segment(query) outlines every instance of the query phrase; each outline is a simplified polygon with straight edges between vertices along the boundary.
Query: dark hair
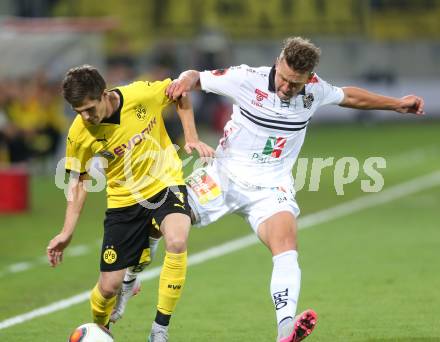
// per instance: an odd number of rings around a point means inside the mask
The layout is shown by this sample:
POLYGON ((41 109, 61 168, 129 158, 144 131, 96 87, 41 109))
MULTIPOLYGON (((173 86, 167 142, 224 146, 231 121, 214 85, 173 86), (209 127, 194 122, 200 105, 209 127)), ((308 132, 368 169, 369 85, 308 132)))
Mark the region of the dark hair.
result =
POLYGON ((315 67, 317 66, 321 52, 319 48, 317 47, 307 39, 300 37, 290 37, 285 40, 283 48, 280 55, 280 59, 284 59, 287 63, 290 68, 296 71, 301 72, 312 72, 315 67))
POLYGON ((62 82, 62 90, 63 96, 73 107, 80 106, 86 98, 93 100, 99 100, 106 88, 106 84, 103 78, 100 74, 97 69, 89 65, 83 65, 71 69, 67 72, 62 82))

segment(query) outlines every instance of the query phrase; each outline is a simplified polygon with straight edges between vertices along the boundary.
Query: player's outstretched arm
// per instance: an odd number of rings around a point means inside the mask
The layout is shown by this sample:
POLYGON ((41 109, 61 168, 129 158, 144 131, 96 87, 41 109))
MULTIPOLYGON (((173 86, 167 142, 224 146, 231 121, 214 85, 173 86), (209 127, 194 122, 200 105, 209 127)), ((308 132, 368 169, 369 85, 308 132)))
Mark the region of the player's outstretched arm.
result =
POLYGON ((86 176, 82 174, 77 181, 73 181, 69 182, 69 188, 64 225, 60 233, 55 236, 49 243, 47 247, 47 255, 50 265, 53 267, 57 266, 63 259, 63 251, 69 244, 71 240, 83 206, 85 202, 87 194, 83 182, 86 176))
POLYGON ((176 100, 182 96, 186 96, 190 91, 195 89, 200 91, 200 75, 198 71, 194 70, 187 70, 180 74, 178 79, 172 81, 170 85, 166 88, 166 95, 172 100, 176 100))
POLYGON ((425 114, 424 109, 424 102, 423 98, 414 95, 410 95, 399 98, 390 97, 370 92, 364 89, 355 87, 343 87, 344 95, 344 99, 340 105, 344 107, 360 109, 367 109, 392 110, 401 113, 410 113, 418 115, 422 115, 425 114))
POLYGON ((191 101, 189 94, 187 94, 179 98, 176 103, 177 111, 182 124, 183 129, 185 138, 185 151, 190 155, 194 149, 199 153, 200 157, 205 158, 210 157, 211 159, 214 155, 214 150, 208 145, 199 140, 196 128, 193 109, 191 101))

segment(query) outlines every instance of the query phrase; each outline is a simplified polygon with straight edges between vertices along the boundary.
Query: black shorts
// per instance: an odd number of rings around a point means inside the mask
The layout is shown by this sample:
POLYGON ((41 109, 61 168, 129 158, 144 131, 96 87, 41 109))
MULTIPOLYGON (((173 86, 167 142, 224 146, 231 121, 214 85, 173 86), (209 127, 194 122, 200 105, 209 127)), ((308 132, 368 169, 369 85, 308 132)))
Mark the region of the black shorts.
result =
POLYGON ((166 188, 151 198, 144 202, 126 207, 107 209, 104 224, 104 233, 100 266, 100 270, 104 272, 120 270, 130 266, 142 264, 146 264, 150 262, 149 244, 149 237, 152 229, 158 230, 163 220, 168 214, 175 213, 181 213, 190 217, 190 207, 188 203, 186 186, 182 185, 166 188))

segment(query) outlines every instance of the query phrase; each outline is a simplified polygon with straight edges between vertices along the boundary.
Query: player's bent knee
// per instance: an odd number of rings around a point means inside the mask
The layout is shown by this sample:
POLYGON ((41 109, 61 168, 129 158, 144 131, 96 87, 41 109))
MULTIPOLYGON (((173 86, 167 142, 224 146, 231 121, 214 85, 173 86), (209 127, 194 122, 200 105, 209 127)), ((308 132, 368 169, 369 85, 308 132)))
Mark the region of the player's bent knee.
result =
POLYGON ((297 250, 297 246, 296 239, 295 239, 291 237, 285 237, 287 238, 270 239, 268 245, 268 246, 273 256, 292 250, 297 250))
POLYGON ((109 299, 117 295, 120 285, 119 286, 115 284, 102 284, 101 282, 99 289, 103 297, 109 299))
POLYGON ((125 274, 125 270, 119 270, 112 272, 102 272, 100 276, 98 286, 101 293, 103 297, 108 299, 114 297, 118 292, 122 283, 123 278, 125 274))
POLYGON ((166 249, 168 252, 175 253, 182 253, 186 251, 187 249, 187 240, 186 236, 178 236, 176 237, 172 236, 174 237, 169 237, 165 239, 166 245, 166 249))

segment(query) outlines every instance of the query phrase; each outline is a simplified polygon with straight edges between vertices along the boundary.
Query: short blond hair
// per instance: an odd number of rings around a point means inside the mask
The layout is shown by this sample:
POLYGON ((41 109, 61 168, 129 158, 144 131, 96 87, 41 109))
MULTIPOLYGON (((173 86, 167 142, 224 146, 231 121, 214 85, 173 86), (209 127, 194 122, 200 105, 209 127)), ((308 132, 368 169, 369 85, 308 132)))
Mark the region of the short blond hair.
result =
POLYGON ((284 42, 282 50, 280 54, 280 59, 284 59, 290 68, 296 71, 301 72, 312 72, 319 62, 321 50, 308 40, 301 37, 288 37, 284 42))

